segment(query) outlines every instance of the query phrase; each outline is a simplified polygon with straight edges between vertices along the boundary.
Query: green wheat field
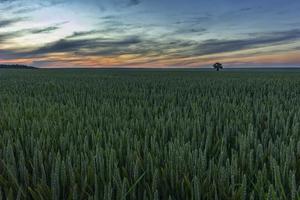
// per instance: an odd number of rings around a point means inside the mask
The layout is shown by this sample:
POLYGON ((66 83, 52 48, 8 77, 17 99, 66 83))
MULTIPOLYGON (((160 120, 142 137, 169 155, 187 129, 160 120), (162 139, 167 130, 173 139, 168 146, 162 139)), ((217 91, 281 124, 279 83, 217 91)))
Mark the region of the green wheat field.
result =
POLYGON ((193 200, 206 199, 225 200, 256 199, 291 200, 300 199, 300 70, 248 70, 215 72, 207 70, 35 70, 14 70, 2 69, 0 73, 0 199, 55 199, 154 200, 163 199, 193 200))

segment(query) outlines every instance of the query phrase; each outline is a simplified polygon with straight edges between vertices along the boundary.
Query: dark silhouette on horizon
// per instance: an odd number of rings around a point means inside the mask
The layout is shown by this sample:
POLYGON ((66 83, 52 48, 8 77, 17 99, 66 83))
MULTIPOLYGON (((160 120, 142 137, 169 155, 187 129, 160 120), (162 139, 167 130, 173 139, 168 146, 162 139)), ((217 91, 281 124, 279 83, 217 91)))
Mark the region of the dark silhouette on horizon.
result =
POLYGON ((218 71, 221 69, 223 69, 223 65, 220 63, 218 62, 214 64, 213 67, 218 71))
POLYGON ((38 69, 32 66, 23 65, 15 64, 10 65, 6 64, 0 64, 0 69, 38 69))

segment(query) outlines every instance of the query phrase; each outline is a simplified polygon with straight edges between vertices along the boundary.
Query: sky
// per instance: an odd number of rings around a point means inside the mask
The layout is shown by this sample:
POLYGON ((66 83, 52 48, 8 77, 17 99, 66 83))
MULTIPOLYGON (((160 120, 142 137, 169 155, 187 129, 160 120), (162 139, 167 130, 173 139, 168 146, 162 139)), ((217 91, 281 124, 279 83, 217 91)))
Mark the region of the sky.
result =
POLYGON ((0 64, 25 64, 40 67, 162 67, 203 67, 210 66, 216 62, 221 62, 226 66, 234 67, 281 66, 300 66, 300 0, 253 0, 249 1, 233 0, 83 0, 0 0, 0 64))

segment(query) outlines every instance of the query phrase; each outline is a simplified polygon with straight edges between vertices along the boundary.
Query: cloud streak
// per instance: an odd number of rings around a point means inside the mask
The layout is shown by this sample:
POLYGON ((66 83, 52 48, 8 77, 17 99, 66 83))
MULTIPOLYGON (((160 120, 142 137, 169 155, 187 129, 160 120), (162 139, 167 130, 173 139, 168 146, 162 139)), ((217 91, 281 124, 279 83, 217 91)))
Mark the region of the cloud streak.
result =
POLYGON ((79 35, 86 35, 90 33, 75 33, 75 34, 66 38, 46 45, 31 52, 29 53, 32 54, 44 54, 60 52, 76 53, 85 52, 93 52, 94 50, 111 48, 120 48, 124 47, 128 48, 132 45, 138 44, 142 41, 137 37, 133 37, 123 38, 118 40, 114 40, 105 38, 81 39, 73 39, 71 38, 75 38, 79 35))
POLYGON ((53 32, 59 29, 60 29, 61 24, 67 23, 65 22, 62 23, 56 24, 51 26, 39 28, 31 28, 18 30, 16 31, 0 32, 0 42, 5 43, 9 43, 11 39, 22 37, 30 35, 41 34, 48 34, 53 32))
POLYGON ((300 39, 300 30, 298 29, 294 29, 292 30, 277 32, 275 32, 255 34, 251 34, 249 35, 254 35, 256 37, 252 37, 243 39, 231 40, 224 40, 214 39, 205 41, 197 45, 196 49, 195 54, 199 55, 203 55, 220 53, 238 51, 248 49, 258 48, 260 47, 277 45, 292 42, 297 40, 300 39))
POLYGON ((3 28, 11 26, 21 21, 23 21, 26 19, 24 18, 16 18, 4 19, 0 18, 0 28, 3 28))

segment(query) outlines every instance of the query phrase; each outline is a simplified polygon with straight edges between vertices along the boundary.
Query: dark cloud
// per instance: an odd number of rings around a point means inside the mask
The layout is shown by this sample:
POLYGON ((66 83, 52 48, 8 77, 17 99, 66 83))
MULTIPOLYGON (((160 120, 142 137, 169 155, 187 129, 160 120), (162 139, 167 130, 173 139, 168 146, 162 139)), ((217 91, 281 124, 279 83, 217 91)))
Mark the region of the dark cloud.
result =
POLYGON ((291 50, 299 51, 300 50, 300 46, 298 44, 297 46, 292 48, 291 50))
MULTIPOLYGON (((279 32, 270 32, 266 33, 252 34, 247 37, 243 39, 230 40, 224 39, 213 39, 207 40, 200 42, 193 40, 186 39, 182 40, 177 39, 168 39, 164 41, 151 41, 147 40, 140 43, 139 48, 143 50, 148 49, 148 53, 151 52, 156 52, 159 54, 168 56, 176 58, 185 58, 197 56, 202 56, 221 53, 235 52, 243 50, 254 49, 265 47, 271 47, 273 46, 291 43, 300 39, 300 30, 296 29, 295 30, 291 30, 279 32)), ((271 51, 274 52, 274 50, 271 51)))
POLYGON ((0 33, 0 42, 3 43, 4 43, 11 39, 22 36, 23 35, 23 31, 14 31, 10 32, 6 32, 0 33))
POLYGON ((85 31, 75 32, 71 35, 66 37, 66 39, 74 39, 86 36, 89 36, 99 33, 99 30, 91 30, 89 31, 85 31))
POLYGON ((25 18, 16 18, 6 19, 0 18, 0 28, 7 27, 19 22, 25 20, 25 18))
POLYGON ((38 29, 32 29, 29 31, 33 34, 34 34, 49 33, 54 31, 60 28, 57 26, 49 26, 49 27, 38 29))
POLYGON ((64 23, 59 23, 52 26, 50 26, 42 28, 37 28, 23 29, 15 31, 1 32, 0 35, 0 42, 4 43, 7 42, 12 39, 16 38, 21 37, 32 34, 43 34, 50 33, 54 31, 59 29, 61 24, 65 23, 67 22, 62 22, 64 23))
POLYGON ((9 60, 22 58, 26 58, 28 55, 24 53, 20 50, 12 49, 1 49, 1 46, 0 49, 0 59, 9 60))
POLYGON ((48 44, 29 53, 32 54, 44 54, 62 52, 76 53, 85 52, 89 52, 96 51, 100 49, 111 48, 127 47, 127 48, 133 45, 140 43, 142 41, 137 37, 133 36, 131 37, 130 37, 118 40, 104 39, 105 38, 99 39, 101 38, 95 39, 80 39, 76 40, 66 39, 62 39, 53 43, 48 44))
POLYGON ((56 30, 60 29, 62 25, 66 24, 67 22, 68 24, 68 21, 64 21, 66 22, 57 23, 51 26, 46 27, 42 28, 38 28, 26 29, 23 31, 31 34, 40 34, 51 33, 55 31, 56 30))
POLYGON ((191 34, 201 35, 202 34, 208 31, 207 30, 207 29, 199 27, 192 28, 188 28, 185 27, 181 28, 180 28, 173 32, 175 33, 172 34, 186 35, 184 36, 191 34))
POLYGON ((129 0, 129 1, 128 5, 131 6, 140 4, 142 2, 139 0, 129 0))
POLYGON ((244 39, 228 40, 214 39, 205 41, 196 46, 195 54, 199 55, 216 54, 216 53, 231 52, 248 49, 252 49, 261 47, 265 47, 288 43, 300 39, 300 29, 296 29, 294 30, 284 31, 280 32, 262 33, 250 34, 252 37, 244 39))

